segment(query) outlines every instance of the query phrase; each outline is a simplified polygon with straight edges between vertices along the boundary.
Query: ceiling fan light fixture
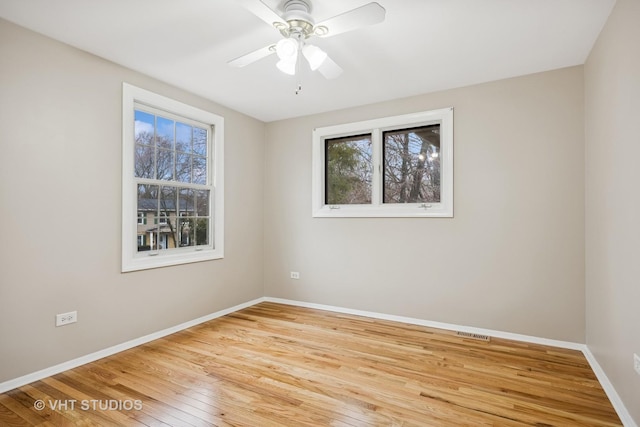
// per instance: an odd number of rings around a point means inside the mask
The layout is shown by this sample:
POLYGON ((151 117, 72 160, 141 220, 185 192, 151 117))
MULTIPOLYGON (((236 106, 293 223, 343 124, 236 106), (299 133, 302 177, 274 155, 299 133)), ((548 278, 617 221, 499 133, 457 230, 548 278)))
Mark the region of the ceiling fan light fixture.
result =
POLYGON ((279 41, 276 45, 276 52, 278 57, 282 60, 293 60, 295 64, 295 61, 297 56, 298 48, 298 42, 291 38, 286 38, 279 41))
POLYGON ((296 74, 296 59, 295 57, 292 59, 282 59, 276 63, 277 68, 284 73, 292 76, 296 74))
POLYGON ((304 56, 308 62, 311 70, 315 71, 323 64, 327 57, 327 53, 318 47, 313 45, 305 45, 302 50, 304 56))

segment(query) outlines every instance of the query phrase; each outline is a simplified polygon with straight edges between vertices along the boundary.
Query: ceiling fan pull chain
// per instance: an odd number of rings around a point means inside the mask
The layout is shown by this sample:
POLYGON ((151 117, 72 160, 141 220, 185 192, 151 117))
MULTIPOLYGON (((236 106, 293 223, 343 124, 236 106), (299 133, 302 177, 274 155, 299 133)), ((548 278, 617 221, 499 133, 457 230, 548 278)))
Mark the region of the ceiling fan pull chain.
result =
MULTIPOLYGON (((302 78, 300 73, 298 72, 296 72, 297 80, 295 94, 298 95, 299 95, 302 90, 302 78)), ((298 65, 298 70, 296 71, 299 71, 299 67, 298 65)))
MULTIPOLYGON (((300 71, 300 61, 299 59, 296 63, 296 69, 295 76, 297 77, 297 81, 295 95, 299 95, 302 90, 302 83, 301 81, 302 79, 300 71)), ((304 43, 303 41, 299 40, 298 49, 298 58, 300 58, 302 50, 302 47, 304 43)))

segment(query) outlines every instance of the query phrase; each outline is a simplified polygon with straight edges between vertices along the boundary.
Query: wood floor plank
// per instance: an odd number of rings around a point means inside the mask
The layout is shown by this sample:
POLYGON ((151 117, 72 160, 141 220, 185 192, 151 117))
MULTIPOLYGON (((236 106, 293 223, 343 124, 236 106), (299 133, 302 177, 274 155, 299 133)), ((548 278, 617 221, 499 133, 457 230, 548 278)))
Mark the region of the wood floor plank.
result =
POLYGON ((0 395, 0 425, 19 426, 123 425, 128 426, 341 426, 582 426, 605 427, 622 425, 584 356, 578 351, 494 338, 487 342, 457 336, 451 331, 325 311, 265 302, 163 338, 31 384, 0 395), (117 403, 115 408, 102 407, 82 408, 81 402, 117 403), (51 406, 55 401, 77 401, 75 408, 51 406), (122 402, 140 401, 140 407, 122 406, 122 402), (37 401, 52 402, 37 410, 37 401))

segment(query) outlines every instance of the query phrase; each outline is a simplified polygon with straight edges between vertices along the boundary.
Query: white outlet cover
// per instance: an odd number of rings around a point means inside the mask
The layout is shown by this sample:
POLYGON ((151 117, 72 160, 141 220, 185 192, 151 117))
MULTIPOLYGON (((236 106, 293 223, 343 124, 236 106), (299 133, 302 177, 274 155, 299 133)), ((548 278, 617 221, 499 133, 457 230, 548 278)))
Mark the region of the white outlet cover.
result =
POLYGON ((634 368, 636 372, 640 375, 640 357, 639 355, 634 353, 634 368))
POLYGON ((56 325, 57 327, 66 325, 77 322, 77 311, 73 311, 73 312, 64 313, 56 315, 56 325))

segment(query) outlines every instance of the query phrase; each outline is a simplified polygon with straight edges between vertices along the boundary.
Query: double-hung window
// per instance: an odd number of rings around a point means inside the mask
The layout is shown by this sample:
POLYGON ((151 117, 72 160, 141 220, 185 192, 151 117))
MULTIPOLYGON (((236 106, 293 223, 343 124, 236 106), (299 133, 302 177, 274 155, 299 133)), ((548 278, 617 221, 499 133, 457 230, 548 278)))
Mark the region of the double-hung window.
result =
POLYGON ((223 149, 224 122, 223 117, 124 83, 123 88, 123 162, 122 271, 131 271, 214 259, 223 257, 223 149))
POLYGON ((313 149, 312 208, 314 217, 453 217, 453 108, 443 109, 319 128, 313 130, 313 149))

